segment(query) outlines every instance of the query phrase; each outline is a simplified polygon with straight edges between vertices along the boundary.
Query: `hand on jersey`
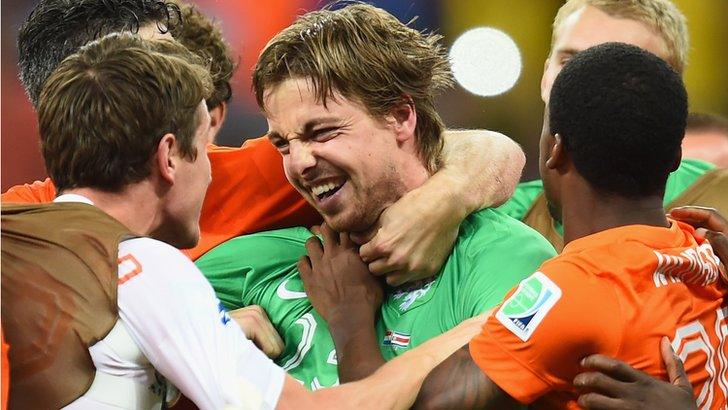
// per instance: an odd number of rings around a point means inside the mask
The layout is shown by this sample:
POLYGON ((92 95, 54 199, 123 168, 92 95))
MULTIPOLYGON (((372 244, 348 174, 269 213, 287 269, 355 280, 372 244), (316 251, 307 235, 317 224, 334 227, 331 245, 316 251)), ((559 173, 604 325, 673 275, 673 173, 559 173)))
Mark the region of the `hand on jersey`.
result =
POLYGON ((409 192, 382 213, 378 222, 380 226, 373 238, 360 247, 360 256, 368 265, 369 269, 373 274, 385 277, 387 283, 392 286, 423 279, 433 276, 440 270, 450 253, 458 234, 459 225, 467 214, 464 209, 458 201, 448 201, 436 200, 439 196, 429 194, 423 187, 409 192))
POLYGON ((253 305, 246 307, 228 312, 228 314, 242 329, 246 337, 250 340, 269 357, 273 359, 279 356, 283 351, 284 347, 284 343, 261 306, 253 305))
POLYGON ((589 371, 578 375, 574 380, 574 384, 581 394, 578 400, 579 405, 586 409, 593 410, 630 409, 647 409, 678 410, 697 409, 691 385, 680 360, 675 354, 667 338, 662 338, 660 349, 670 382, 664 382, 633 368, 624 362, 601 355, 593 355, 586 358, 582 361, 582 365, 589 371))
POLYGON ((699 233, 703 234, 705 238, 709 241, 714 251, 725 267, 728 266, 728 220, 714 209, 694 206, 678 207, 671 210, 669 216, 674 219, 687 223, 698 229, 699 233))
POLYGON ((306 293, 314 308, 325 321, 344 321, 355 318, 373 319, 382 301, 383 295, 382 286, 361 260, 356 246, 345 233, 338 234, 324 223, 320 228, 323 239, 323 245, 317 236, 312 236, 306 244, 308 256, 304 256, 299 260, 298 267, 306 293))

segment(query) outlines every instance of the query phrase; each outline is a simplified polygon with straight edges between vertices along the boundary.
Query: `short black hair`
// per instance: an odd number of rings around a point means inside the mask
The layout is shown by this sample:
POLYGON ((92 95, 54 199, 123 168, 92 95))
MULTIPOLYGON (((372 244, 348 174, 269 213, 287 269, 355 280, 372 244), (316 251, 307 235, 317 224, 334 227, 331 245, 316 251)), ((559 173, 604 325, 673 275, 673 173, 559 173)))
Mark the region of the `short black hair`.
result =
POLYGON ((664 194, 666 179, 676 163, 685 129, 688 109, 687 94, 680 75, 660 58, 635 46, 619 43, 605 43, 580 52, 566 64, 554 82, 549 101, 549 126, 552 134, 558 134, 563 138, 565 150, 571 155, 575 168, 594 188, 603 193, 633 198, 664 194))
POLYGON ((179 7, 174 3, 161 0, 41 0, 34 8, 20 29, 18 39, 20 78, 33 105, 37 107, 38 101, 43 85, 48 77, 65 58, 76 52, 84 45, 109 33, 124 31, 136 33, 140 27, 150 23, 155 23, 162 33, 166 32, 181 22, 179 7))

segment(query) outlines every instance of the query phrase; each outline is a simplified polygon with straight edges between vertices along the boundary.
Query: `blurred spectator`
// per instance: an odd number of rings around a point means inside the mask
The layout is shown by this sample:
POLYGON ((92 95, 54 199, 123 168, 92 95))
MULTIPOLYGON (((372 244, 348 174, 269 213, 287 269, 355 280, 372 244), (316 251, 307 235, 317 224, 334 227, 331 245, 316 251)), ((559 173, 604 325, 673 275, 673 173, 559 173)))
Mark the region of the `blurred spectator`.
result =
POLYGON ((704 160, 713 164, 720 168, 728 168, 728 119, 719 115, 702 113, 691 113, 688 118, 687 126, 682 146, 682 152, 683 158, 688 158, 704 160))

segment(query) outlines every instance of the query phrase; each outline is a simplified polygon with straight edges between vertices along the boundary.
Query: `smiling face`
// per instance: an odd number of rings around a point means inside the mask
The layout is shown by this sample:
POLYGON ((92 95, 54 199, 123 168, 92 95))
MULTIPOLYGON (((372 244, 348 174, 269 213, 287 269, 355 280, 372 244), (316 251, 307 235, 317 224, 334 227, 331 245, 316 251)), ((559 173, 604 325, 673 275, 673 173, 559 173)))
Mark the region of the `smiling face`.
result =
MULTIPOLYGON (((267 90, 264 97, 266 114, 269 126, 269 138, 282 154, 285 172, 290 183, 321 213, 327 224, 337 231, 358 232, 366 231, 374 225, 382 211, 397 200, 408 191, 403 164, 403 145, 411 144, 412 134, 403 142, 401 126, 392 118, 379 119, 371 116, 364 107, 336 93, 326 101, 326 106, 317 99, 310 81, 299 78, 286 80, 267 90)), ((414 152, 407 155, 417 161, 417 156, 414 152)), ((414 130, 407 128, 410 135, 414 130)))
POLYGON ((667 61, 669 56, 668 48, 664 40, 656 30, 641 22, 630 19, 613 17, 597 8, 592 6, 585 6, 568 16, 556 30, 556 38, 550 55, 546 63, 541 83, 541 94, 543 102, 547 102, 554 80, 568 60, 577 53, 591 47, 608 42, 619 42, 634 45, 650 52, 667 61))

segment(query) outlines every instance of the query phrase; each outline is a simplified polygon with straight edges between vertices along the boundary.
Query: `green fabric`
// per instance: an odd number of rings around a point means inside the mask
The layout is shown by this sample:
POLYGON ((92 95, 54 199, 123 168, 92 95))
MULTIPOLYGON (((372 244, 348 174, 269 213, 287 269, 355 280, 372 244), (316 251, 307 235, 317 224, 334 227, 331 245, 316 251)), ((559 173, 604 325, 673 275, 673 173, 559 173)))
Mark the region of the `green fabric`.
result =
MULTIPOLYGON (((679 196, 698 179, 707 172, 715 168, 715 166, 707 162, 694 159, 683 159, 678 169, 669 175, 667 181, 663 204, 666 206, 679 196)), ((537 198, 543 191, 543 182, 540 180, 525 182, 518 185, 512 197, 504 204, 496 209, 510 216, 519 220, 523 219, 537 198)), ((563 228, 560 223, 556 223, 556 230, 563 236, 563 228)))
MULTIPOLYGON (((404 292, 393 289, 387 292, 377 325, 377 332, 384 358, 389 359, 498 304, 509 290, 539 267, 541 263, 556 254, 550 244, 536 232, 523 224, 494 210, 483 210, 468 217, 462 224, 453 252, 435 279, 419 289, 404 292), (395 343, 387 343, 387 329, 396 337, 395 343)), ((226 308, 234 309, 253 304, 261 305, 285 342, 285 351, 275 362, 310 389, 332 386, 338 382, 335 348, 326 324, 313 309, 303 294, 303 285, 296 267, 297 260, 305 253, 304 243, 312 234, 303 228, 291 228, 242 236, 228 241, 211 250, 195 263, 210 282, 226 308)))

